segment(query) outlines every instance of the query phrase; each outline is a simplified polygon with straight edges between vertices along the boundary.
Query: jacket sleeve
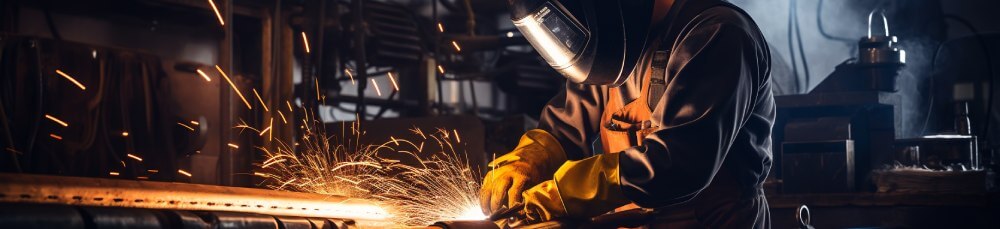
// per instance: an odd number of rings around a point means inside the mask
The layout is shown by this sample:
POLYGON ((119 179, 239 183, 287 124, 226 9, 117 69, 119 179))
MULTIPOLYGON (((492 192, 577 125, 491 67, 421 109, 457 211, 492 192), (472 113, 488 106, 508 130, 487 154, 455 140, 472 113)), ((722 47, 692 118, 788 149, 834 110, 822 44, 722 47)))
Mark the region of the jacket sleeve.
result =
POLYGON ((592 155, 591 144, 599 130, 599 124, 603 109, 607 90, 607 86, 584 85, 567 82, 565 88, 544 107, 540 116, 538 128, 547 131, 557 139, 570 160, 576 160, 592 155))
POLYGON ((642 146, 628 148, 620 154, 620 173, 622 193, 630 200, 643 207, 660 207, 684 202, 691 199, 708 185, 721 166, 740 129, 752 111, 760 76, 757 76, 756 44, 746 30, 736 25, 721 23, 695 25, 674 43, 666 71, 666 89, 663 96, 656 105, 651 120, 658 130, 644 138, 642 146))

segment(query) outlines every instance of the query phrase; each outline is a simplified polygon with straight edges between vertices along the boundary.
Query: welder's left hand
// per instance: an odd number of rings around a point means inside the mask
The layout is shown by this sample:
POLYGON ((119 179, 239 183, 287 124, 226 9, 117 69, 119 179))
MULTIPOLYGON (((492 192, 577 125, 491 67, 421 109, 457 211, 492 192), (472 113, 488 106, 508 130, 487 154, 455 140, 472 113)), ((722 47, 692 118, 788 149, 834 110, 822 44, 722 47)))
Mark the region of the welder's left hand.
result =
POLYGON ((523 212, 528 222, 536 222, 547 221, 557 218, 564 218, 587 219, 610 211, 616 208, 631 202, 622 194, 620 185, 618 153, 606 153, 581 160, 565 162, 554 175, 554 179, 543 182, 527 190, 522 193, 525 206, 523 212))

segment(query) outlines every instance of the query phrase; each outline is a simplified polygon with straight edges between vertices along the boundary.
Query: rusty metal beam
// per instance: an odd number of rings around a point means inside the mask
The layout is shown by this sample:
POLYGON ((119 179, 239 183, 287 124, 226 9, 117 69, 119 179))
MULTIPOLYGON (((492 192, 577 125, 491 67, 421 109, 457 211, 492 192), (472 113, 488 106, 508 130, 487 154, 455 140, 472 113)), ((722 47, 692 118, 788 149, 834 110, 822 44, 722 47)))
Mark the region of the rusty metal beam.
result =
POLYGON ((221 211, 259 213, 268 215, 352 219, 360 225, 377 225, 388 226, 390 214, 370 201, 337 196, 248 188, 179 183, 92 178, 0 173, 0 202, 59 204, 65 205, 140 208, 203 211, 221 211))

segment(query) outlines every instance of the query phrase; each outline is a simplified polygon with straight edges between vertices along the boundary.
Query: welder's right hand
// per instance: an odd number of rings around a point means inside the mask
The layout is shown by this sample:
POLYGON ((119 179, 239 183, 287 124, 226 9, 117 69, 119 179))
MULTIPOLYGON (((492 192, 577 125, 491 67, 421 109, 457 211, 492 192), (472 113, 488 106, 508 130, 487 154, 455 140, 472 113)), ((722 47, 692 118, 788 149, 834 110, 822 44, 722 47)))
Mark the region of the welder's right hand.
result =
POLYGON ((553 174, 566 159, 566 155, 558 141, 549 133, 540 129, 535 129, 527 132, 523 135, 517 147, 509 153, 497 158, 489 164, 491 170, 484 178, 483 185, 480 191, 480 202, 484 213, 489 215, 498 210, 503 206, 510 207, 522 202, 522 192, 543 181, 551 179, 553 174))

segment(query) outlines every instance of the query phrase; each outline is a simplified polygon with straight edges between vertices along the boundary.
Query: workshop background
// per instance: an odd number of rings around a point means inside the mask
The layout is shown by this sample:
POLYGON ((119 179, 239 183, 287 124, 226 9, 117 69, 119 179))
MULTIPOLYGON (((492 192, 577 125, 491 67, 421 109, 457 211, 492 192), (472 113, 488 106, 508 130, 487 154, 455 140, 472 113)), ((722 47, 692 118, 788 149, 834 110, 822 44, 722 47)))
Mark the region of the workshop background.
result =
MULTIPOLYGON (((423 151, 447 151, 464 162, 473 181, 486 172, 486 162, 512 149, 523 132, 535 127, 541 108, 566 82, 540 58, 511 23, 505 1, 483 0, 0 0, 0 165, 0 226, 101 228, 116 226, 180 227, 191 222, 224 227, 226 220, 288 227, 296 222, 316 228, 353 222, 350 217, 290 211, 297 206, 330 204, 334 200, 312 201, 291 191, 310 192, 284 187, 296 179, 273 179, 266 167, 278 163, 269 148, 286 149, 294 156, 304 135, 341 145, 387 144, 405 138, 440 136, 423 151), (221 192, 236 202, 278 196, 286 197, 289 211, 242 210, 229 204, 149 205, 136 195, 179 195, 178 199, 221 192), (112 202, 83 201, 96 194, 112 202), (312 135, 318 127, 330 135, 312 135)), ((754 17, 770 45, 772 82, 778 111, 774 131, 774 162, 766 187, 774 228, 800 227, 802 220, 818 228, 880 227, 891 228, 937 228, 1000 227, 996 171, 1000 162, 1000 115, 994 82, 1000 72, 1000 2, 989 0, 731 0, 754 17), (801 216, 802 206, 809 206, 809 217, 801 216)))

